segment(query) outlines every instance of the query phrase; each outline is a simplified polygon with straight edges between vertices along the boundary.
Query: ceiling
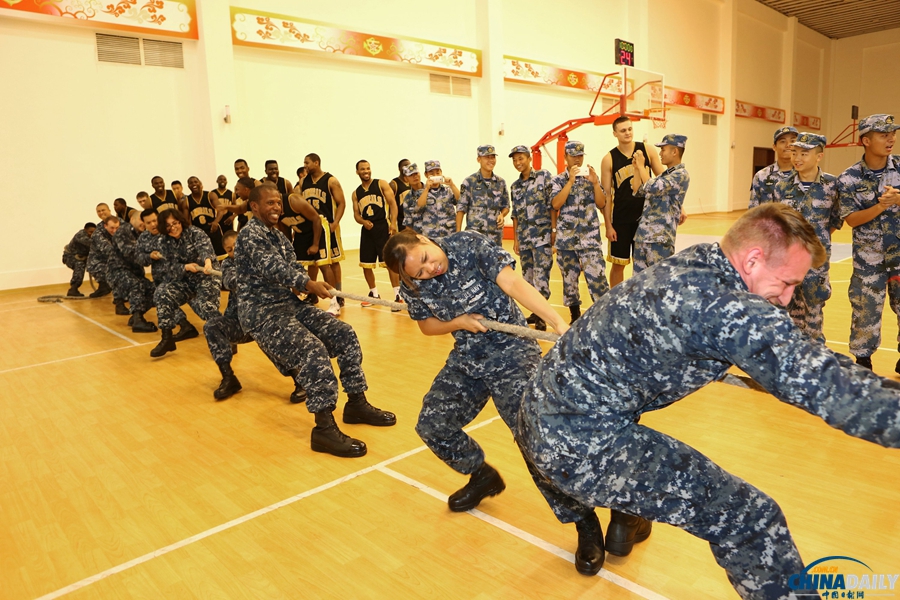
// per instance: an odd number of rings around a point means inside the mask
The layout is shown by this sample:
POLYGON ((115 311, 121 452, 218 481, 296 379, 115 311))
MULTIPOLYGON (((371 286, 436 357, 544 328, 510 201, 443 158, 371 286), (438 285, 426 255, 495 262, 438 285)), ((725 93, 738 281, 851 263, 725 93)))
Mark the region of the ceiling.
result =
POLYGON ((761 3, 789 17, 796 17, 800 23, 830 38, 837 39, 896 28, 900 28, 900 0, 757 0, 761 3))

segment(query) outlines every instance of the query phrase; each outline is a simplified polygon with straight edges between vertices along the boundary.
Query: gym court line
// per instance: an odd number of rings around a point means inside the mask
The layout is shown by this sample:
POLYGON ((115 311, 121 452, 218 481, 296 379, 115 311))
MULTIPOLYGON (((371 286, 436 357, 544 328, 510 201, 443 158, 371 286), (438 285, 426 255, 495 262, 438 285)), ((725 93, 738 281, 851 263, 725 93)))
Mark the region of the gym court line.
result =
MULTIPOLYGON (((343 476, 326 483, 171 544, 155 550, 39 597, 35 600, 52 600, 84 588, 92 584, 197 542, 304 499, 375 471, 380 472, 414 487, 446 503, 447 496, 429 487, 388 468, 389 465, 424 451, 428 448, 424 444, 408 451, 343 476)), ((574 563, 574 555, 511 525, 475 509, 468 513, 521 539, 568 561, 574 563)), ((648 600, 666 600, 666 598, 631 581, 602 569, 599 576, 648 600)), ((468 433, 500 420, 498 415, 482 422, 463 429, 468 433)))

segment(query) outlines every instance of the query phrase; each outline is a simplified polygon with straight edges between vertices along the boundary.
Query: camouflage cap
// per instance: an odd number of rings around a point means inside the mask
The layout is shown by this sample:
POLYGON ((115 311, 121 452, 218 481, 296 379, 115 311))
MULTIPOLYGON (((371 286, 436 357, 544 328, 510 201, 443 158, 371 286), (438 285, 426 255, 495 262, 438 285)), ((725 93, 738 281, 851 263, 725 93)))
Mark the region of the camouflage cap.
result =
POLYGON ((403 167, 403 175, 408 176, 419 173, 416 163, 411 163, 403 167))
POLYGON ((683 135, 675 134, 666 134, 660 143, 654 145, 660 147, 664 146, 669 145, 681 148, 685 148, 687 137, 683 135))
POLYGON ((870 132, 888 133, 900 129, 900 125, 894 123, 894 115, 884 114, 876 114, 867 117, 859 121, 858 128, 859 135, 863 135, 870 132))
POLYGON ((823 147, 828 143, 825 136, 807 132, 801 132, 795 142, 789 145, 808 150, 813 149, 819 146, 823 147))
POLYGON ((780 128, 776 130, 773 136, 773 143, 777 142, 779 138, 785 135, 789 134, 793 134, 797 135, 800 132, 794 127, 790 126, 786 126, 780 128))
POLYGON ((511 157, 517 153, 523 153, 530 156, 530 149, 526 146, 522 145, 518 145, 513 148, 510 152, 508 156, 511 157))
POLYGON ((477 152, 479 157, 492 156, 496 156, 496 148, 492 145, 483 145, 478 147, 477 152))
POLYGON ((568 141, 565 146, 565 153, 570 156, 584 156, 584 143, 577 141, 568 141))
POLYGON ((427 160, 424 164, 424 170, 426 173, 433 170, 441 169, 441 163, 437 160, 427 160))

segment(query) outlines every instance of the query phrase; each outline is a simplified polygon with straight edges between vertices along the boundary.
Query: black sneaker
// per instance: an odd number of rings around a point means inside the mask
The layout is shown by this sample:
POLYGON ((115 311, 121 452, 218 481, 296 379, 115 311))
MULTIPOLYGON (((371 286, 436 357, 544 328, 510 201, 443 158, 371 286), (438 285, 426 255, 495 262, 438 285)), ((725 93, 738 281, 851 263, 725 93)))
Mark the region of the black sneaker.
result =
POLYGON ((526 323, 531 324, 536 324, 540 317, 533 313, 531 315, 526 318, 526 323))
MULTIPOLYGON (((398 294, 395 298, 394 302, 400 304, 404 304, 404 300, 398 294)), ((393 308, 392 307, 391 312, 401 312, 402 309, 398 308, 393 308)))
POLYGON ((575 320, 576 320, 581 316, 580 305, 574 305, 569 307, 571 319, 570 320, 570 324, 574 324, 575 320))
POLYGON ((342 309, 345 305, 345 299, 342 297, 337 297, 338 304, 342 309))
MULTIPOLYGON (((873 371, 873 367, 871 357, 856 357, 856 364, 869 369, 873 371)), ((900 361, 898 361, 898 367, 900 367, 900 361)))
MULTIPOLYGON (((373 302, 363 301, 361 303, 362 308, 363 307, 369 307, 373 306, 373 302)), ((372 292, 371 291, 367 294, 369 298, 381 298, 372 292)))

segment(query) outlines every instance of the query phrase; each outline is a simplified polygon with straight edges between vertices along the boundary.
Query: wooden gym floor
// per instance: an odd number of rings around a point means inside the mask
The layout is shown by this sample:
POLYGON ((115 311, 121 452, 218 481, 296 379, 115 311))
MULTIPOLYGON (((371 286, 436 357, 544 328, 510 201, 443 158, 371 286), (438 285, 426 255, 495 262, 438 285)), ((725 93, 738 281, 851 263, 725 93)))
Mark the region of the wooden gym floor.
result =
MULTIPOLYGON (((426 338, 405 315, 348 303, 342 318, 354 326, 362 343, 371 402, 399 414, 396 428, 342 427, 368 444, 369 454, 362 459, 343 459, 313 453, 308 446, 312 417, 303 406, 287 402, 293 383, 279 375, 253 344, 241 346, 233 364, 244 390, 224 403, 212 401, 220 377, 202 337, 180 344, 177 351, 154 361, 148 355, 159 334, 133 334, 113 312, 110 298, 39 305, 36 296, 66 291, 62 285, 0 293, 0 437, 0 599, 13 600, 39 598, 618 598, 722 599, 736 597, 705 543, 673 527, 657 524, 650 539, 625 558, 609 557, 598 578, 581 577, 571 565, 577 537, 573 525, 559 525, 530 480, 507 428, 489 405, 470 428, 506 481, 508 490, 468 514, 449 513, 445 497, 466 482, 426 450, 413 430, 420 402, 452 346, 452 337, 426 338)), ((772 495, 784 509, 805 562, 833 554, 858 558, 876 573, 900 573, 899 454, 847 436, 768 395, 714 383, 670 408, 646 415, 643 421, 696 447, 725 468, 772 495)), ((849 259, 832 265, 834 294, 826 309, 826 335, 833 350, 847 352, 849 259)), ((736 215, 692 216, 678 233, 686 237, 721 235, 736 215)), ((874 356, 875 371, 894 378, 896 319, 885 313, 883 349, 874 356)), ((365 284, 353 252, 343 264, 345 290, 365 294, 365 284)), ((552 303, 561 303, 559 273, 554 269, 552 303)), ((385 271, 377 273, 382 296, 390 294, 385 271)), ((850 243, 849 227, 836 234, 836 242, 850 243)), ((597 510, 605 528, 609 511, 597 510)))

